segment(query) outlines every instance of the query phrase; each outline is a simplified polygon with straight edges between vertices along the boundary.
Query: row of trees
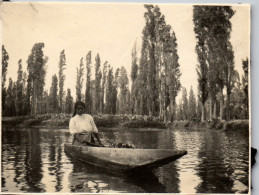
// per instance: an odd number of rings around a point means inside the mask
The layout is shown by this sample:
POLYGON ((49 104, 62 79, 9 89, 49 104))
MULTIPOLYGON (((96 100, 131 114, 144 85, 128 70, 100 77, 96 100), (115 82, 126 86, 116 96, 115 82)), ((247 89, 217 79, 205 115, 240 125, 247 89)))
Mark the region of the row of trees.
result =
MULTIPOLYGON (((48 57, 44 56, 43 50, 44 44, 42 43, 36 43, 33 47, 27 61, 27 71, 22 71, 22 60, 18 61, 17 81, 13 81, 10 77, 8 88, 5 87, 6 78, 9 56, 3 45, 2 48, 2 106, 3 116, 29 115, 28 114, 32 115, 48 113, 71 113, 73 110, 73 106, 74 100, 71 94, 71 89, 67 89, 66 94, 64 91, 64 83, 66 78, 64 72, 66 65, 66 58, 64 49, 60 54, 58 77, 55 73, 52 77, 51 86, 49 90, 44 90, 46 71, 46 65, 48 57)), ((94 79, 92 79, 92 68, 91 51, 89 51, 86 57, 86 75, 84 75, 84 66, 83 57, 80 61, 79 67, 77 67, 76 94, 76 100, 85 101, 87 107, 86 109, 88 113, 95 114, 107 113, 111 114, 122 113, 129 113, 130 95, 128 83, 129 83, 126 69, 124 67, 118 68, 114 74, 113 69, 106 60, 101 69, 101 60, 99 54, 95 57, 94 69, 95 69, 94 79), (86 79, 85 93, 82 93, 84 76, 86 79)))
POLYGON ((164 15, 162 15, 158 6, 149 5, 145 5, 146 11, 144 15, 146 23, 143 30, 141 54, 138 65, 137 60, 136 48, 133 49, 132 56, 132 68, 131 77, 132 81, 131 98, 132 113, 136 114, 158 116, 165 120, 174 120, 176 103, 175 104, 175 99, 180 90, 181 85, 180 80, 181 73, 179 67, 177 48, 177 41, 176 36, 170 25, 166 24, 164 15))
MULTIPOLYGON (((194 29, 197 41, 196 48, 198 59, 197 71, 198 77, 198 99, 194 94, 192 87, 189 92, 189 97, 186 89, 182 87, 182 97, 177 105, 176 98, 181 88, 180 78, 181 76, 176 36, 170 25, 166 24, 165 17, 161 12, 158 6, 145 5, 146 10, 144 14, 145 22, 142 34, 141 54, 139 59, 135 43, 132 49, 132 67, 130 77, 132 84, 130 90, 128 74, 123 66, 114 70, 106 60, 103 64, 98 53, 92 61, 92 51, 88 52, 85 58, 81 58, 77 68, 76 91, 76 100, 85 101, 87 112, 91 114, 133 114, 158 116, 165 121, 182 120, 202 120, 216 118, 225 119, 248 118, 248 58, 243 61, 244 74, 242 81, 234 67, 234 55, 230 41, 231 24, 230 19, 235 13, 229 6, 194 6, 193 15, 194 29)), ((18 62, 17 82, 10 79, 8 88, 5 87, 7 69, 9 57, 7 51, 2 46, 2 109, 5 116, 51 113, 72 113, 74 100, 69 89, 64 91, 66 60, 65 49, 60 52, 58 67, 58 74, 52 75, 52 83, 49 90, 44 89, 45 83, 47 57, 43 54, 44 43, 36 43, 33 47, 27 61, 27 71, 22 70, 22 60, 18 62)))
MULTIPOLYGON (((199 99, 201 103, 202 111, 201 120, 205 121, 205 105, 209 100, 209 115, 208 119, 217 119, 224 120, 222 119, 230 120, 231 111, 230 107, 232 90, 238 82, 239 76, 234 66, 234 54, 230 39, 230 35, 232 28, 230 20, 235 13, 230 6, 194 6, 193 11, 194 32, 195 32, 197 41, 196 46, 196 50, 198 57, 198 61, 199 63, 197 67, 198 81, 199 99), (217 113, 217 103, 220 103, 220 109, 217 113), (225 89, 226 99, 223 94, 225 89), (224 99, 225 101, 225 110, 224 107, 224 99)), ((248 58, 242 63, 248 63, 248 58)), ((248 96, 248 90, 243 92, 248 96)), ((245 109, 248 113, 248 104, 245 109)), ((244 82, 244 86, 249 84, 244 82)), ((248 75, 244 76, 248 78, 248 75)))
MULTIPOLYGON (((243 65, 244 77, 243 75, 241 79, 238 74, 235 85, 232 90, 230 98, 229 113, 230 120, 237 119, 248 119, 248 107, 249 109, 248 100, 248 59, 242 61, 243 65)), ((209 99, 205 102, 204 107, 204 113, 202 113, 202 104, 200 100, 194 94, 193 88, 191 86, 189 93, 187 92, 186 88, 182 87, 182 95, 177 105, 176 112, 176 120, 186 120, 191 121, 200 122, 202 118, 202 114, 204 114, 204 118, 208 120, 210 119, 210 101, 209 99)), ((216 113, 220 113, 220 97, 216 101, 216 113)), ((223 111, 225 113, 227 113, 227 108, 228 107, 224 106, 223 111)), ((223 116, 226 118, 226 115, 223 116)), ((225 101, 226 103, 226 98, 225 101)))
MULTIPOLYGON (((28 57, 27 64, 27 71, 22 70, 22 62, 21 58, 18 62, 17 80, 15 82, 9 77, 9 84, 7 89, 5 85, 7 71, 9 56, 3 45, 2 48, 2 56, 3 54, 2 63, 2 111, 4 116, 25 115, 34 115, 38 113, 54 112, 62 111, 63 105, 63 89, 65 76, 64 76, 63 72, 65 64, 65 60, 64 51, 62 51, 60 55, 59 72, 59 91, 60 91, 58 100, 56 96, 57 86, 58 79, 55 74, 52 78, 52 85, 50 89, 50 93, 48 94, 47 90, 44 90, 45 84, 46 68, 46 64, 48 60, 48 57, 44 56, 43 50, 44 46, 44 43, 36 43, 33 47, 31 53, 28 57)), ((69 96, 69 93, 66 95, 69 96)))

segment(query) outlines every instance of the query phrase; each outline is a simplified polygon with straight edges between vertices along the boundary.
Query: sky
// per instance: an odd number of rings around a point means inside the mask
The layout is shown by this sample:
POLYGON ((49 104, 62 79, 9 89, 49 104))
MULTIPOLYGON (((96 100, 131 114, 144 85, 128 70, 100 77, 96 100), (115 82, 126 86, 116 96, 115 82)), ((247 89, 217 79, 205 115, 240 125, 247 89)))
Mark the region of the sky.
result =
MULTIPOLYGON (((92 50, 92 61, 94 64, 94 59, 97 53, 99 53, 102 65, 106 60, 115 69, 124 66, 130 79, 131 65, 131 53, 135 40, 137 43, 137 51, 140 52, 141 48, 142 31, 145 25, 144 16, 145 9, 143 4, 129 3, 55 3, 51 2, 47 3, 15 3, 3 4, 1 8, 2 36, 2 43, 5 47, 9 55, 9 61, 6 86, 8 83, 8 78, 17 79, 18 61, 22 58, 23 70, 27 69, 27 60, 32 48, 35 43, 41 42, 45 43, 44 53, 49 59, 47 65, 46 84, 45 88, 49 90, 51 83, 51 76, 58 73, 58 65, 60 52, 64 49, 67 63, 65 73, 66 77, 64 89, 70 88, 75 99, 76 71, 82 57, 84 58, 84 65, 87 53, 92 50)), ((196 41, 194 31, 194 26, 192 20, 192 5, 188 4, 158 4, 162 13, 165 17, 166 23, 170 25, 175 33, 177 38, 180 69, 182 73, 181 80, 182 86, 186 88, 189 93, 191 85, 196 95, 197 93, 197 78, 196 67, 198 63, 195 48, 196 41)), ((235 66, 241 76, 243 74, 242 65, 242 60, 250 56, 250 9, 248 5, 235 4, 231 6, 235 11, 235 15, 231 18, 232 25, 231 42, 234 50, 235 60, 235 66)), ((179 94, 177 100, 181 95, 179 94)))

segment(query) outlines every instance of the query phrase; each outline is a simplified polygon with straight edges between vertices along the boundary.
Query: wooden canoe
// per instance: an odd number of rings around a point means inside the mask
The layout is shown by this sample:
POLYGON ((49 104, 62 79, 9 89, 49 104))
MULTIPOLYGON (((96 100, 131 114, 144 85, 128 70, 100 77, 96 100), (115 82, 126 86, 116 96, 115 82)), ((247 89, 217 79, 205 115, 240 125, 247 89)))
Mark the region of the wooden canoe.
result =
POLYGON ((72 156, 89 164, 106 169, 119 171, 120 172, 125 172, 136 169, 145 168, 152 168, 161 166, 177 159, 188 153, 185 151, 178 151, 167 149, 144 149, 122 148, 95 147, 73 145, 66 142, 65 147, 65 152, 72 156))

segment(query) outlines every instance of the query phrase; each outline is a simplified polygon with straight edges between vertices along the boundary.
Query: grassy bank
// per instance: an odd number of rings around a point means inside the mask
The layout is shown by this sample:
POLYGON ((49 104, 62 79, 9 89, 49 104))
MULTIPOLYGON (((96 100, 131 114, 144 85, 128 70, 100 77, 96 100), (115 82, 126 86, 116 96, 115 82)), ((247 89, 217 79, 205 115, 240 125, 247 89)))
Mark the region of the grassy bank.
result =
MULTIPOLYGON (((166 129, 166 125, 159 119, 155 117, 144 116, 138 115, 112 115, 104 114, 102 115, 97 115, 93 116, 97 127, 112 128, 147 128, 166 129)), ((51 128, 68 128, 71 115, 65 114, 47 114, 43 115, 38 115, 34 117, 2 117, 2 125, 7 126, 18 126, 22 127, 33 126, 37 126, 51 128)))
POLYGON ((239 120, 229 121, 225 121, 213 120, 215 121, 206 122, 202 122, 198 123, 190 121, 176 121, 172 123, 168 124, 168 127, 172 129, 197 129, 206 130, 210 129, 217 130, 221 130, 232 131, 230 130, 237 131, 245 131, 249 132, 249 120, 239 120))
MULTIPOLYGON (((102 115, 95 115, 94 120, 98 128, 144 128, 167 129, 165 128, 174 129, 182 129, 205 130, 211 129, 216 130, 225 130, 242 131, 249 132, 249 120, 222 121, 216 120, 209 122, 204 122, 198 123, 190 121, 175 121, 171 123, 166 124, 158 118, 154 117, 137 115, 114 115, 104 114, 102 115)), ((25 116, 19 117, 2 117, 2 126, 12 126, 29 127, 34 126, 50 128, 68 128, 71 115, 65 114, 47 114, 43 115, 38 115, 34 117, 25 116)))

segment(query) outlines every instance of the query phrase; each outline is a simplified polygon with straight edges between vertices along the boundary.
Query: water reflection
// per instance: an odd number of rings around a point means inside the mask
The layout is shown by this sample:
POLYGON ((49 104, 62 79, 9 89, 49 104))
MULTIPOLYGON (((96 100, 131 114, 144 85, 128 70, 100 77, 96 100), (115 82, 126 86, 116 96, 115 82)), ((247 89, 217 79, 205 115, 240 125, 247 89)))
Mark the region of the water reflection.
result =
POLYGON ((223 132, 214 131, 209 133, 207 132, 202 136, 204 140, 206 136, 207 141, 203 143, 201 148, 198 153, 200 161, 198 168, 198 175, 201 177, 202 181, 196 189, 200 192, 207 192, 211 193, 215 191, 221 193, 233 193, 232 188, 233 184, 233 180, 230 176, 233 172, 233 166, 226 167, 224 162, 228 161, 229 156, 225 156, 222 145, 227 144, 226 137, 223 132))
POLYGON ((204 141, 201 136, 199 136, 200 132, 194 131, 176 131, 178 132, 173 132, 175 138, 175 142, 174 149, 179 150, 187 149, 188 150, 188 154, 184 156, 177 161, 175 162, 179 175, 179 190, 180 192, 191 193, 196 193, 198 192, 196 188, 199 184, 201 182, 201 178, 198 176, 197 171, 198 165, 200 160, 198 156, 198 152, 200 149, 204 141))
POLYGON ((68 175, 71 191, 72 192, 81 192, 104 193, 111 193, 115 192, 118 193, 129 192, 138 193, 145 192, 145 191, 129 182, 126 182, 125 178, 121 176, 119 176, 108 174, 105 171, 93 166, 85 164, 79 161, 72 157, 70 157, 70 159, 73 163, 73 171, 70 172, 69 177, 68 175))
POLYGON ((145 170, 127 176, 110 174, 99 169, 85 164, 75 159, 70 157, 64 153, 64 142, 69 139, 69 135, 68 130, 26 129, 3 129, 2 134, 2 192, 61 192, 65 193, 74 192, 115 193, 123 192, 132 193, 152 192, 165 193, 248 193, 249 144, 248 136, 236 133, 217 131, 192 131, 188 130, 178 131, 163 130, 151 131, 145 131, 127 130, 123 131, 111 130, 102 130, 101 135, 103 142, 107 145, 118 142, 126 142, 134 145, 140 148, 168 148, 180 150, 188 149, 188 154, 178 160, 153 170, 152 172, 145 170))

